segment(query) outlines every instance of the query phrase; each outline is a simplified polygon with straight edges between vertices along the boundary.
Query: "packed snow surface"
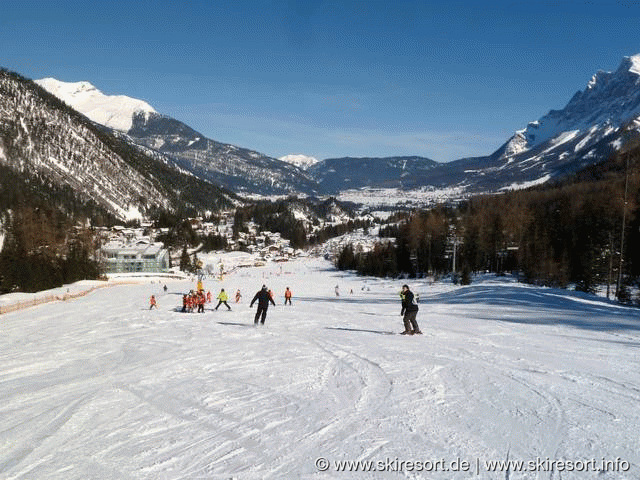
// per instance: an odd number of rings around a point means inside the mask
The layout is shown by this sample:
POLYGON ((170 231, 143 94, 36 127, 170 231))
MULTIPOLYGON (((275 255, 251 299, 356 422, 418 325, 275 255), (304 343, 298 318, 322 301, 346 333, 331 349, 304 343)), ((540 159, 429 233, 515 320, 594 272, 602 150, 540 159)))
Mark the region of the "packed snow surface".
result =
POLYGON ((215 298, 222 287, 232 296, 241 289, 241 302, 215 311, 210 303, 204 314, 178 312, 183 293, 195 287, 195 281, 168 280, 103 288, 73 301, 52 303, 0 316, 0 478, 5 479, 327 479, 331 478, 520 479, 636 479, 640 477, 640 323, 638 311, 579 293, 526 286, 507 278, 483 277, 466 287, 424 280, 371 279, 336 271, 328 261, 307 257, 292 262, 236 269, 222 278, 203 280, 215 298), (425 335, 402 336, 399 290, 406 281, 420 297, 418 321, 425 335), (254 327, 250 300, 263 283, 274 291, 277 307, 270 306, 265 326, 254 327), (288 286, 293 290, 293 306, 283 306, 283 291, 288 286), (149 295, 156 294, 160 308, 149 311, 149 295), (491 462, 512 462, 491 470, 491 462))

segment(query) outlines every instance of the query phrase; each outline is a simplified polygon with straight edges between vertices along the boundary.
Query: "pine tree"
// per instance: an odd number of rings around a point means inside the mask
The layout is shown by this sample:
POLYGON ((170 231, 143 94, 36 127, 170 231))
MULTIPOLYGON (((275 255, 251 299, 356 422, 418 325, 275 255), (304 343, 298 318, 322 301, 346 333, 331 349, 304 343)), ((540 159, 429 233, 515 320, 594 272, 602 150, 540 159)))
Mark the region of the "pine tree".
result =
POLYGON ((186 272, 190 271, 191 265, 191 260, 189 255, 187 251, 187 247, 185 244, 180 258, 180 264, 179 266, 181 271, 186 272))

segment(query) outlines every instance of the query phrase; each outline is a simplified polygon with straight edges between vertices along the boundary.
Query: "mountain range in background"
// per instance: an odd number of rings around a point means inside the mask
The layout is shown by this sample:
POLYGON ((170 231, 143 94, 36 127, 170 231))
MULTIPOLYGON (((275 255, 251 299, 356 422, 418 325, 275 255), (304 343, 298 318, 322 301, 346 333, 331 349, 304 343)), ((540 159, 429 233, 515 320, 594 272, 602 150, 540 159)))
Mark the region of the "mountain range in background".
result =
POLYGON ((584 90, 577 92, 562 110, 554 110, 518 131, 491 155, 440 163, 427 158, 413 156, 378 158, 335 158, 320 160, 299 154, 276 159, 252 150, 212 140, 181 122, 158 112, 146 102, 121 95, 105 95, 88 82, 68 83, 49 78, 33 82, 5 71, 0 71, 0 166, 38 180, 44 185, 63 187, 75 191, 80 199, 93 202, 120 218, 143 217, 155 208, 207 210, 237 201, 235 194, 265 196, 297 194, 311 196, 378 189, 405 193, 426 188, 454 192, 458 195, 495 192, 545 183, 607 159, 640 129, 640 54, 624 58, 616 72, 597 72, 584 90))
POLYGON ((300 169, 289 163, 278 160, 252 150, 211 140, 178 120, 158 113, 145 102, 120 95, 107 96, 87 82, 68 83, 49 78, 35 81, 41 86, 90 119, 132 143, 158 152, 171 158, 176 164, 200 178, 245 195, 279 195, 302 192, 316 195, 316 184, 300 169))
POLYGON ((370 158, 360 157, 350 157, 326 159, 311 166, 307 170, 319 184, 322 191, 337 194, 344 190, 374 188, 397 189, 412 189, 427 184, 431 172, 439 165, 444 165, 426 158, 415 156, 403 156, 399 157, 370 158))
MULTIPOLYGON (((447 163, 436 163, 427 159, 406 165, 398 176, 397 170, 389 170, 392 176, 381 176, 368 187, 385 188, 394 180, 406 190, 428 187, 435 189, 451 189, 456 195, 495 192, 524 188, 560 178, 607 159, 640 131, 640 54, 630 57, 625 57, 615 72, 598 72, 592 77, 584 91, 578 91, 562 110, 552 110, 540 119, 528 124, 526 128, 518 131, 491 155, 461 159, 447 163)), ((312 166, 309 170, 320 183, 329 180, 327 187, 333 194, 356 186, 348 168, 340 168, 341 159, 326 159, 312 166), (344 177, 336 174, 339 169, 344 177)), ((354 159, 342 159, 353 164, 354 159)))
POLYGON ((177 165, 174 160, 154 150, 145 149, 101 129, 94 123, 33 82, 14 73, 0 70, 0 168, 3 173, 0 177, 0 213, 15 208, 17 204, 35 201, 29 195, 37 197, 40 204, 58 207, 67 212, 76 214, 78 210, 86 210, 82 205, 90 205, 93 214, 107 214, 122 220, 140 219, 157 210, 178 212, 215 210, 233 205, 239 201, 236 194, 195 176, 177 165))

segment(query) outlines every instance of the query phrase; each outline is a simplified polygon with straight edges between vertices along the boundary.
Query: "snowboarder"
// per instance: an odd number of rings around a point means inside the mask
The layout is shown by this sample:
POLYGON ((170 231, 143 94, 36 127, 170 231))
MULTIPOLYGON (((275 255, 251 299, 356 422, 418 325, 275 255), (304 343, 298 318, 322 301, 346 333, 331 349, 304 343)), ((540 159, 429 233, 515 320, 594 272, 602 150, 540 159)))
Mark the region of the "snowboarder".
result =
POLYGON ((292 297, 292 293, 289 287, 286 287, 285 293, 284 294, 285 300, 284 304, 287 305, 287 303, 290 305, 292 305, 291 300, 292 297))
POLYGON ((407 284, 403 285, 401 294, 402 304, 401 315, 403 315, 403 321, 405 329, 401 334, 406 335, 422 334, 417 323, 416 318, 419 308, 413 293, 410 290, 407 284))
POLYGON ((222 288, 217 298, 219 300, 218 304, 215 308, 216 311, 220 305, 224 303, 224 305, 229 309, 227 310, 231 310, 231 308, 227 302, 229 297, 227 293, 225 292, 224 288, 222 288))
POLYGON ((150 302, 150 306, 149 308, 150 310, 155 307, 157 310, 157 304, 156 299, 154 295, 151 295, 150 302))
POLYGON ((275 303, 272 297, 270 296, 269 291, 265 285, 263 285, 260 291, 257 292, 250 304, 251 308, 255 302, 258 301, 258 306, 256 314, 254 320, 254 324, 257 325, 259 321, 259 319, 264 326, 268 308, 270 301, 275 307, 275 303))
POLYGON ((235 303, 239 303, 241 298, 241 294, 239 288, 236 292, 235 297, 235 303))

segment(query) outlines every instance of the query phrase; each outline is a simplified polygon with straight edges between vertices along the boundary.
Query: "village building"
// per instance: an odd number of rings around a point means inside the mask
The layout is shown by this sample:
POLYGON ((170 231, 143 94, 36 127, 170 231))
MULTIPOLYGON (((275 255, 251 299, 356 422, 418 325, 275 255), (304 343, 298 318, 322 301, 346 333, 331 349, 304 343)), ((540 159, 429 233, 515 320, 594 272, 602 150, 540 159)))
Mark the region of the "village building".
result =
POLYGON ((112 241, 103 246, 100 251, 100 255, 105 273, 129 273, 140 272, 151 273, 166 272, 169 267, 169 255, 168 251, 161 242, 154 242, 144 239, 140 239, 131 243, 126 243, 122 241, 112 241))

